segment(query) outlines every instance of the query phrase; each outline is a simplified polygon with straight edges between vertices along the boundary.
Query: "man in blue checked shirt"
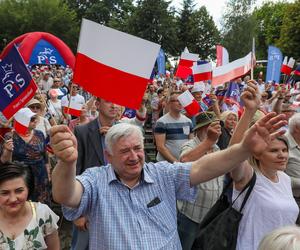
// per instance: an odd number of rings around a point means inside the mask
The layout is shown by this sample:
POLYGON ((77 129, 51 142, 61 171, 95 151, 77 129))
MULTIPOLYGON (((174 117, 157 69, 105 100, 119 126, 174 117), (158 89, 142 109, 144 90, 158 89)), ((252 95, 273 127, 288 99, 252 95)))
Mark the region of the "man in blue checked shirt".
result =
POLYGON ((145 250, 164 249, 181 249, 180 241, 177 233, 176 210, 176 200, 183 200, 192 201, 196 195, 196 185, 226 173, 253 154, 261 152, 265 149, 270 138, 276 136, 281 132, 273 132, 284 124, 283 115, 275 116, 272 112, 248 130, 242 142, 222 151, 209 154, 196 161, 188 163, 178 163, 172 164, 167 162, 149 163, 144 163, 143 136, 141 130, 136 126, 124 123, 117 124, 111 127, 105 137, 106 155, 109 164, 100 168, 96 167, 87 169, 82 175, 75 177, 77 154, 78 156, 76 139, 69 129, 63 125, 56 126, 51 129, 51 139, 52 147, 59 161, 53 172, 52 182, 54 199, 63 205, 64 216, 69 220, 73 220, 82 215, 88 216, 90 221, 89 228, 90 233, 89 242, 90 249, 97 250, 118 249, 141 249, 145 250))

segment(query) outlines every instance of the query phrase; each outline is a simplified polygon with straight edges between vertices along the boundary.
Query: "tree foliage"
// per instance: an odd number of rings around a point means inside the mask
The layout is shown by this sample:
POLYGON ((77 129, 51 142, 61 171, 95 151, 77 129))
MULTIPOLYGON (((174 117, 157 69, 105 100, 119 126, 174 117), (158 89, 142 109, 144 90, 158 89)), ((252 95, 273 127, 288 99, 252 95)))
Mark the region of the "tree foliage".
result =
POLYGON ((287 7, 290 3, 280 2, 276 3, 268 2, 264 4, 259 8, 256 8, 253 13, 255 20, 256 25, 255 29, 256 37, 256 57, 259 59, 263 59, 267 58, 267 54, 268 46, 278 44, 278 40, 280 39, 280 30, 283 23, 283 17, 287 11, 287 7))
POLYGON ((251 8, 255 1, 251 0, 228 0, 225 12, 223 16, 223 20, 224 22, 222 30, 222 43, 227 49, 229 53, 230 61, 237 59, 244 56, 249 53, 252 49, 252 38, 254 35, 255 20, 251 12, 251 8))
POLYGON ((158 43, 162 46, 167 53, 173 54, 177 54, 177 43, 176 24, 174 16, 174 9, 169 7, 170 2, 163 0, 145 0, 143 1, 139 0, 137 4, 136 8, 131 17, 129 17, 128 22, 127 28, 128 32, 139 37, 158 43))
POLYGON ((124 30, 125 28, 128 17, 129 17, 134 9, 133 4, 131 0, 101 0, 103 1, 95 0, 88 0, 90 1, 82 0, 64 0, 77 14, 79 21, 83 18, 87 18, 88 19, 104 25, 116 28, 120 30, 124 30))
POLYGON ((77 21, 75 12, 70 10, 67 5, 59 0, 4 0, 0 2, 0 18, 1 22, 0 29, 0 42, 2 40, 1 49, 9 42, 15 38, 27 32, 39 31, 48 32, 60 38, 75 51, 77 44, 79 29, 79 24, 77 21))
POLYGON ((198 53, 202 59, 215 58, 215 46, 219 41, 220 37, 219 32, 212 18, 209 14, 207 10, 204 6, 197 10, 194 9, 195 5, 193 0, 184 0, 183 5, 183 9, 179 12, 179 16, 177 20, 178 33, 179 43, 178 47, 181 52, 186 46, 192 53, 198 53))
POLYGON ((300 1, 298 0, 293 3, 288 5, 287 5, 285 13, 283 19, 283 21, 280 32, 280 37, 276 43, 277 46, 281 48, 283 53, 286 55, 292 56, 293 57, 299 61, 300 59, 300 48, 299 50, 300 39, 300 1))

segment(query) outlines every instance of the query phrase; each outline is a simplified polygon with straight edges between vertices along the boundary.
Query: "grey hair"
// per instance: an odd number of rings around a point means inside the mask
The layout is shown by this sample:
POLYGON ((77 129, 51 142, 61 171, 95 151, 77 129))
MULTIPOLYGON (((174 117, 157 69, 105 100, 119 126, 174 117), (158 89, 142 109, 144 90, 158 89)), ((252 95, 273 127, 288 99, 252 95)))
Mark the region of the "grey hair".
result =
POLYGON ((300 248, 300 228, 297 226, 287 226, 275 230, 271 232, 264 237, 260 243, 258 250, 271 250, 269 249, 276 250, 299 250, 300 248))
POLYGON ((142 131, 138 126, 124 122, 122 122, 115 125, 114 125, 110 128, 105 136, 105 144, 107 152, 112 155, 112 148, 115 143, 121 138, 123 137, 127 137, 134 134, 138 136, 140 140, 142 147, 143 145, 144 137, 142 131))
POLYGON ((233 115, 236 119, 238 122, 238 114, 232 111, 227 110, 227 111, 222 112, 220 116, 220 118, 224 123, 228 117, 228 116, 233 115))
POLYGON ((294 114, 289 120, 289 124, 288 125, 290 133, 293 133, 296 126, 299 126, 300 128, 300 113, 298 113, 294 114))

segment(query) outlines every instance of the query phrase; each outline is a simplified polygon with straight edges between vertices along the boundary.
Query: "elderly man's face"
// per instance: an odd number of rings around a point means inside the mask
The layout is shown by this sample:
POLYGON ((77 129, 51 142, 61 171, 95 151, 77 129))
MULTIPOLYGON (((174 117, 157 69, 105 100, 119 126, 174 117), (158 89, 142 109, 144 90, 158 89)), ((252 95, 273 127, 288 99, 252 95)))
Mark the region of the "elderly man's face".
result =
POLYGON ((140 178, 141 172, 144 164, 145 158, 143 144, 141 138, 137 134, 133 134, 126 137, 122 137, 113 145, 112 150, 112 154, 106 153, 108 161, 111 163, 114 169, 123 183, 127 184, 129 186, 135 185, 140 178))

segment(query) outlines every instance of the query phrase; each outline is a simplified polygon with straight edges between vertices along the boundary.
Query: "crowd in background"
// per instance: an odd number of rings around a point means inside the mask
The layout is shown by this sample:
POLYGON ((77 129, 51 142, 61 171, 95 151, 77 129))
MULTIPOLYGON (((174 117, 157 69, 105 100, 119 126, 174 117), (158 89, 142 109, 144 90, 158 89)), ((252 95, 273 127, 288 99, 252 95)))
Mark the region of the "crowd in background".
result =
MULTIPOLYGON (((204 155, 221 150, 241 141, 244 133, 249 126, 272 111, 285 115, 284 134, 280 139, 275 139, 270 150, 258 156, 253 156, 253 160, 241 165, 231 173, 198 185, 198 195, 195 202, 178 201, 177 209, 178 232, 183 249, 191 249, 199 233, 199 224, 209 210, 219 197, 225 184, 233 179, 234 185, 228 197, 235 198, 252 177, 254 172, 258 173, 256 188, 252 197, 248 202, 240 229, 237 249, 252 249, 257 248, 262 238, 272 230, 280 227, 299 223, 300 182, 300 82, 282 84, 263 81, 262 76, 252 81, 248 75, 213 88, 208 80, 196 84, 187 83, 169 73, 157 75, 148 86, 139 110, 135 111, 135 115, 126 115, 125 108, 89 94, 72 81, 72 70, 67 67, 38 65, 32 68, 31 73, 39 88, 34 98, 26 105, 33 114, 27 135, 19 135, 13 129, 13 119, 8 120, 0 113, 0 133, 2 137, 0 151, 1 163, 17 161, 29 166, 35 183, 33 190, 28 195, 29 200, 46 204, 51 208, 53 201, 51 195, 51 173, 56 163, 56 159, 49 144, 49 131, 52 125, 66 124, 77 138, 79 157, 76 170, 81 175, 85 169, 98 165, 107 165, 107 160, 104 154, 92 151, 96 148, 104 150, 104 137, 110 127, 121 121, 133 123, 152 133, 157 153, 156 161, 167 161, 171 163, 195 161, 204 155), (178 96, 186 90, 190 91, 199 105, 199 113, 191 118, 178 100, 178 96), (80 116, 69 115, 67 111, 71 102, 81 104, 80 116), (235 95, 229 92, 233 84, 237 86, 235 95), (261 203, 264 209, 256 210, 254 204, 261 203), (93 138, 89 139, 89 133, 94 133, 94 137, 99 135, 95 142, 93 138), (258 219, 263 221, 260 228, 256 228, 258 219), (264 201, 265 197, 269 197, 270 204, 264 201), (266 190, 264 194, 260 189, 266 190)), ((88 249, 88 219, 83 216, 74 221, 72 249, 88 249)), ((44 238, 56 231, 57 227, 51 222, 51 228, 44 238)), ((51 216, 57 221, 56 217, 46 209, 51 216)), ((3 182, 0 177, 0 187, 3 182)))

